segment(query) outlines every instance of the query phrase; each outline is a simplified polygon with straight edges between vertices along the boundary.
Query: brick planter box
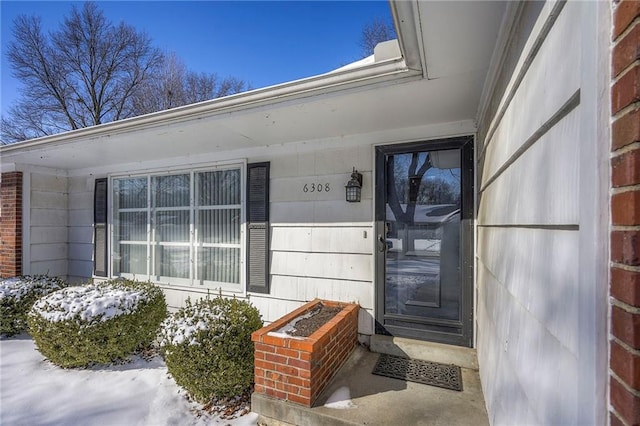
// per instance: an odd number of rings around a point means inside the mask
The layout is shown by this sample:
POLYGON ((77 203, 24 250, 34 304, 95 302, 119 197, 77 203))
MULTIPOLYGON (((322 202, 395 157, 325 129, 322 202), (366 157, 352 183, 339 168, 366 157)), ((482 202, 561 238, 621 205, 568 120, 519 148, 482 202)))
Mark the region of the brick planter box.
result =
POLYGON ((255 344, 255 392, 277 399, 288 401, 310 407, 326 386, 335 373, 347 359, 357 344, 357 329, 359 305, 335 302, 316 299, 302 306, 296 310, 252 334, 252 340, 255 344), (268 333, 277 331, 296 318, 303 315, 320 303, 330 307, 340 306, 344 309, 310 336, 306 338, 275 336, 268 333))

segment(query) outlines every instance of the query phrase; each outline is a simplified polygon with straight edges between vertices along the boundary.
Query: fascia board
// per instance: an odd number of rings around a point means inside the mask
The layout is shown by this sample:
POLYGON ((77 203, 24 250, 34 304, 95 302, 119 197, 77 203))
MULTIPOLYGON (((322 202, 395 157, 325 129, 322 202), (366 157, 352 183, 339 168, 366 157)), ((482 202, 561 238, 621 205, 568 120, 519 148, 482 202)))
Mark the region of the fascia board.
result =
POLYGON ((406 63, 407 68, 421 73, 423 78, 427 78, 426 72, 427 68, 422 36, 421 24, 418 1, 390 1, 391 10, 402 55, 406 63))

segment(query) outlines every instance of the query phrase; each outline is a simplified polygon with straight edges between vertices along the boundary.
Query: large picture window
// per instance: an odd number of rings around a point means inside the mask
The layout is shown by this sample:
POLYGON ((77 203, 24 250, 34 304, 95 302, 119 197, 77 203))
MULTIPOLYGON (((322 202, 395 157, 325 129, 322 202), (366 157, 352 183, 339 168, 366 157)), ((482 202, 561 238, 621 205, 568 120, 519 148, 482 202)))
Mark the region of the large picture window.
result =
POLYGON ((234 168, 164 174, 113 178, 112 235, 112 275, 149 280, 161 283, 181 285, 199 285, 235 291, 241 290, 243 263, 242 259, 243 189, 242 172, 239 167, 234 168))

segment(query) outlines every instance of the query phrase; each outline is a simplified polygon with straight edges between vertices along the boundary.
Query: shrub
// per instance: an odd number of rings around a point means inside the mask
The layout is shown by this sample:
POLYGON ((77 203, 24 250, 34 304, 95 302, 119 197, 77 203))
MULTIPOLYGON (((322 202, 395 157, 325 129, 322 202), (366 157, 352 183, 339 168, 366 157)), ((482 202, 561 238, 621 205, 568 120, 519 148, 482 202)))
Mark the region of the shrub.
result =
POLYGON ((113 280, 84 286, 70 287, 52 293, 35 303, 28 316, 28 327, 39 351, 53 363, 62 367, 84 367, 94 363, 108 363, 123 359, 130 355, 136 350, 150 346, 157 337, 158 330, 167 313, 164 295, 160 289, 152 284, 126 280, 113 280))
POLYGON ((180 386, 186 389, 197 402, 206 403, 212 399, 239 395, 250 387, 253 380, 254 354, 251 333, 263 326, 258 310, 246 301, 219 297, 214 299, 206 298, 192 304, 190 300, 186 300, 186 305, 164 322, 161 332, 161 344, 168 370, 180 386))
POLYGON ((64 288, 68 285, 61 279, 44 275, 36 275, 32 276, 21 276, 0 280, 0 334, 5 334, 11 336, 23 332, 27 330, 27 314, 37 299, 54 291, 64 288))

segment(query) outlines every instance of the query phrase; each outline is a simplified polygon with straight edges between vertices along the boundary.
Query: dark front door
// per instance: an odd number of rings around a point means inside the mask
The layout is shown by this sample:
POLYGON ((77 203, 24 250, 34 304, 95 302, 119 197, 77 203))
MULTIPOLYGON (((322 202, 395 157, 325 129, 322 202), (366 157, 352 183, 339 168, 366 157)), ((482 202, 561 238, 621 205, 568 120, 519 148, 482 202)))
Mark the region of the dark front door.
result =
POLYGON ((473 137, 461 137, 428 142, 377 147, 376 153, 376 222, 378 243, 377 268, 377 288, 376 333, 386 334, 465 346, 472 346, 473 230, 473 137))

